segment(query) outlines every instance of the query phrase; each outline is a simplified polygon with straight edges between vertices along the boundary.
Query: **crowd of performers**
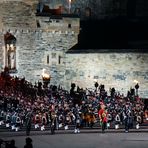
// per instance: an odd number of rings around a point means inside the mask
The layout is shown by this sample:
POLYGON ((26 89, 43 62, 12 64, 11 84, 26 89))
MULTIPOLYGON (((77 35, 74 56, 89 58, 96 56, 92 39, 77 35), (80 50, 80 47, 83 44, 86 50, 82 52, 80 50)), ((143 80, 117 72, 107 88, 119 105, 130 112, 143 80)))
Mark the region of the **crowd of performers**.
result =
POLYGON ((6 128, 16 131, 20 130, 24 125, 26 128, 26 134, 29 135, 32 127, 36 129, 45 130, 47 126, 50 126, 51 132, 53 135, 57 129, 63 128, 66 130, 73 126, 74 133, 79 133, 81 128, 86 127, 93 128, 94 124, 102 127, 102 132, 104 132, 106 128, 114 127, 116 129, 120 128, 123 124, 125 128, 125 132, 128 132, 130 128, 136 127, 138 130, 145 117, 148 121, 148 106, 145 106, 142 99, 137 96, 128 94, 126 97, 122 95, 116 93, 115 88, 110 95, 107 95, 104 84, 99 86, 97 91, 91 91, 87 89, 82 89, 78 88, 75 91, 75 84, 72 84, 70 91, 67 91, 60 87, 55 86, 51 86, 48 88, 43 88, 41 82, 38 82, 38 84, 33 85, 25 80, 24 78, 11 77, 7 71, 4 71, 0 77, 0 126, 6 126, 6 128))

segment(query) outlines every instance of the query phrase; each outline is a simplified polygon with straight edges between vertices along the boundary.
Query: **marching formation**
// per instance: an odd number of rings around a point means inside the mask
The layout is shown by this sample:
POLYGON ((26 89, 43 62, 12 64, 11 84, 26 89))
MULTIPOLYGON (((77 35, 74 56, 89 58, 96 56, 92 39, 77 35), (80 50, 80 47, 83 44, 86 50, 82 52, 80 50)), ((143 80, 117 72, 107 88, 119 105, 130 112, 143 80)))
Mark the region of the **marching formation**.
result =
POLYGON ((81 128, 86 127, 92 128, 97 125, 102 127, 102 132, 105 132, 106 128, 114 127, 116 129, 120 128, 120 126, 125 126, 125 132, 128 132, 130 128, 134 127, 138 129, 140 125, 144 120, 145 117, 147 121, 148 119, 147 112, 148 114, 148 106, 145 106, 142 99, 137 96, 133 95, 124 96, 116 93, 115 91, 111 91, 111 95, 107 95, 104 85, 100 85, 97 91, 84 90, 79 88, 75 91, 73 83, 70 92, 65 90, 60 87, 55 86, 51 86, 48 88, 43 88, 41 82, 38 82, 38 84, 33 85, 25 80, 25 78, 20 79, 16 77, 12 77, 5 71, 1 74, 0 81, 0 126, 6 126, 6 128, 16 131, 20 130, 24 125, 26 128, 26 135, 29 135, 32 127, 35 129, 46 130, 46 126, 50 126, 51 132, 53 135, 56 130, 63 128, 66 130, 73 126, 74 133, 80 133, 81 128))

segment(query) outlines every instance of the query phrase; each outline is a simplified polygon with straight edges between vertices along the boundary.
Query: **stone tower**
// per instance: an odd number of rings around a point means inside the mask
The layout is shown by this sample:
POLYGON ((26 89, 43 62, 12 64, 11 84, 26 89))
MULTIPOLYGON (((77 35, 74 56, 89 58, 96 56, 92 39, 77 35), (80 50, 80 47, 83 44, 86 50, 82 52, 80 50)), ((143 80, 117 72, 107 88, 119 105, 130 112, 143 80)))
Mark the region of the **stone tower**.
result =
POLYGON ((44 16, 36 15, 36 11, 38 0, 8 0, 0 2, 0 23, 1 21, 0 28, 0 65, 2 70, 5 66, 9 68, 11 75, 16 75, 20 77, 25 77, 29 81, 33 82, 38 81, 42 81, 42 69, 46 69, 48 73, 52 76, 51 83, 54 84, 63 84, 64 78, 64 73, 65 65, 64 60, 66 51, 77 43, 77 40, 79 32, 79 18, 71 15, 67 16, 51 16, 53 15, 44 16))

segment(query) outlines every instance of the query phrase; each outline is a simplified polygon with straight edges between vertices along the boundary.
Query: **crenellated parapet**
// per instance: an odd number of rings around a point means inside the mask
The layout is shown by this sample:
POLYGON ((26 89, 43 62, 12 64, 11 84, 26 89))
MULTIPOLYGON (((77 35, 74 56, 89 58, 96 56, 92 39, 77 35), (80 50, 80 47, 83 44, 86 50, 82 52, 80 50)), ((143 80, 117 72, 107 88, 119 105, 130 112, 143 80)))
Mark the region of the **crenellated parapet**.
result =
POLYGON ((27 34, 29 35, 33 33, 33 34, 37 34, 41 33, 39 34, 43 33, 51 35, 64 35, 71 36, 78 35, 77 32, 76 32, 72 30, 58 30, 54 29, 56 30, 52 30, 48 29, 50 30, 46 29, 24 29, 10 28, 6 28, 4 29, 0 29, 0 34, 3 35, 7 33, 8 32, 14 35, 14 36, 20 34, 24 35, 22 34, 27 34))
POLYGON ((7 32, 9 32, 13 34, 13 35, 20 34, 40 33, 44 33, 58 35, 63 35, 61 34, 70 35, 74 35, 78 36, 78 35, 80 31, 80 19, 77 17, 64 17, 60 16, 56 17, 50 16, 46 17, 40 16, 35 16, 33 20, 34 27, 29 25, 28 26, 25 24, 31 24, 31 22, 26 22, 24 19, 24 23, 23 21, 21 26, 20 23, 18 20, 12 22, 10 18, 6 21, 7 20, 3 21, 4 17, 3 15, 2 17, 0 17, 1 20, 0 31, 3 35, 4 34, 7 32), (8 23, 5 23, 6 22, 8 23))

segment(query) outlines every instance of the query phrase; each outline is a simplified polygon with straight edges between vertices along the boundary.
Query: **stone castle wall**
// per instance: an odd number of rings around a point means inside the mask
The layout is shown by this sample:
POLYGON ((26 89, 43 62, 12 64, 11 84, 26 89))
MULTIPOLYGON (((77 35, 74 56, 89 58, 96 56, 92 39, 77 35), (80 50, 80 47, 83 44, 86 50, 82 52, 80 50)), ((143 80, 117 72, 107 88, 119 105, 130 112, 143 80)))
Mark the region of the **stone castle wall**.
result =
POLYGON ((54 84, 60 83, 59 84, 63 83, 64 72, 65 63, 64 65, 65 51, 69 48, 74 44, 77 42, 77 38, 75 35, 71 34, 58 34, 54 33, 42 32, 38 31, 40 32, 33 32, 25 34, 26 33, 20 35, 19 38, 21 44, 19 45, 18 46, 18 66, 19 72, 18 70, 18 75, 21 76, 25 75, 26 79, 32 82, 39 80, 41 80, 42 69, 45 68, 50 73, 53 78, 51 79, 51 83, 54 84), (47 58, 49 58, 49 62, 47 62, 47 58))
POLYGON ((5 28, 10 28, 8 27, 15 28, 17 27, 22 28, 36 28, 35 12, 30 5, 27 4, 22 2, 23 1, 14 1, 16 2, 12 1, 5 1, 0 3, 0 12, 2 27, 5 28))
POLYGON ((16 39, 16 63, 17 73, 13 75, 21 77, 25 76, 26 79, 34 83, 36 81, 42 81, 42 69, 45 68, 51 75, 51 84, 61 85, 67 89, 70 89, 70 84, 75 83, 79 86, 85 88, 94 88, 94 83, 96 80, 100 84, 105 84, 107 91, 111 87, 115 87, 119 91, 125 94, 130 87, 134 87, 135 83, 132 81, 136 80, 139 81, 140 88, 139 92, 142 97, 148 97, 148 70, 147 66, 148 60, 148 54, 136 53, 119 53, 121 54, 113 53, 100 53, 78 54, 69 54, 65 52, 78 42, 78 37, 80 26, 79 22, 79 18, 71 18, 51 19, 48 17, 35 17, 35 9, 30 4, 31 0, 24 1, 26 0, 16 0, 15 3, 9 0, 5 1, 7 2, 0 3, 0 69, 2 70, 4 67, 4 49, 5 51, 4 35, 7 31, 14 35, 16 39))
POLYGON ((52 75, 51 84, 64 84, 64 72, 65 62, 64 64, 65 53, 68 49, 75 45, 78 41, 79 27, 80 29, 79 22, 79 18, 68 18, 68 17, 56 19, 50 19, 50 17, 43 17, 35 16, 34 10, 30 4, 29 6, 29 0, 25 1, 25 2, 20 0, 13 2, 8 0, 0 4, 0 17, 1 21, 0 26, 0 63, 1 71, 5 66, 5 61, 4 63, 6 57, 4 57, 5 49, 4 36, 6 32, 10 32, 16 39, 16 65, 17 73, 13 74, 20 77, 24 77, 29 81, 33 82, 38 81, 42 81, 42 69, 45 69, 52 75))
MULTIPOLYGON (((36 30, 16 30, 18 31, 14 30, 15 31, 10 30, 10 33, 15 36, 17 40, 16 45, 16 63, 17 73, 13 75, 16 75, 20 77, 26 76, 24 77, 29 81, 34 82, 39 80, 42 81, 42 76, 41 78, 42 70, 44 67, 52 76, 53 77, 51 81, 52 84, 63 84, 64 79, 65 63, 64 61, 65 57, 65 53, 66 51, 77 43, 77 38, 78 34, 72 30, 62 31, 57 31, 53 30, 51 31, 47 31, 40 29, 36 30)), ((4 43, 1 42, 0 46, 1 46, 0 55, 1 53, 0 63, 2 68, 4 68, 4 52, 5 48, 4 43)), ((1 32, 1 41, 3 41, 4 35, 7 32, 7 31, 1 32)))
POLYGON ((139 91, 140 96, 147 97, 148 97, 148 69, 147 65, 148 61, 148 54, 136 53, 91 53, 87 54, 67 54, 66 57, 67 57, 66 61, 65 82, 66 87, 69 88, 69 87, 71 83, 75 83, 81 88, 94 88, 95 90, 94 84, 96 81, 100 84, 104 84, 107 91, 109 91, 110 86, 111 87, 115 87, 117 91, 127 94, 127 91, 132 87, 133 89, 135 85, 134 80, 138 81, 140 86, 139 91))

